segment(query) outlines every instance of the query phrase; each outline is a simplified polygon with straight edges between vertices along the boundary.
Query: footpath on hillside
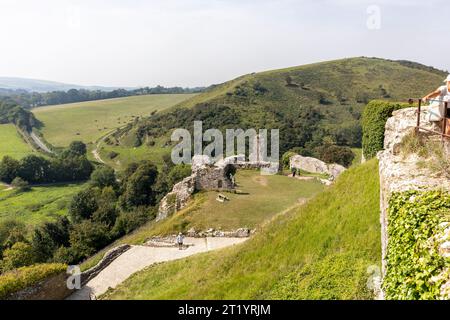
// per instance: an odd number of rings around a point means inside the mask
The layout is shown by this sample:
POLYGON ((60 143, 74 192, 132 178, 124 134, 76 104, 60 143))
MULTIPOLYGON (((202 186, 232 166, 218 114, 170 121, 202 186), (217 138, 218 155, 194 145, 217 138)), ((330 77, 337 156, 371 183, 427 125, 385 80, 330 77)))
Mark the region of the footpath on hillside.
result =
POLYGON ((249 238, 233 238, 217 237, 195 238, 186 237, 184 242, 188 247, 180 251, 177 247, 153 247, 141 245, 133 246, 127 251, 118 257, 95 277, 87 283, 84 287, 77 291, 67 298, 69 300, 91 300, 106 292, 110 288, 114 288, 136 272, 141 270, 155 263, 164 262, 184 258, 199 253, 223 248, 244 242, 249 238))

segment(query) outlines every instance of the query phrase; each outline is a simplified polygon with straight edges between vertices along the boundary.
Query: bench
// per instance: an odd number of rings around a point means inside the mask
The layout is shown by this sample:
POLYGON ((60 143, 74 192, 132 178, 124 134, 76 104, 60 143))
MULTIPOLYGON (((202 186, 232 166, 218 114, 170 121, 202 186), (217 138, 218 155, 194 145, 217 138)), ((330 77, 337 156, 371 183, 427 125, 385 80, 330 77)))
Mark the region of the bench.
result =
POLYGON ((224 195, 219 193, 216 199, 218 201, 223 203, 223 202, 231 200, 229 198, 224 195))

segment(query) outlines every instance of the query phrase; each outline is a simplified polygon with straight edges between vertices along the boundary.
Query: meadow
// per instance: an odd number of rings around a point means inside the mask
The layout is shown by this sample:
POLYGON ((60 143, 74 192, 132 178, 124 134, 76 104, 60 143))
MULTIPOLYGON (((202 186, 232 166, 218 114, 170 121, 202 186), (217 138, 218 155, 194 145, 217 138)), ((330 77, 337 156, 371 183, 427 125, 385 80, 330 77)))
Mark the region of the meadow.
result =
POLYGON ((352 168, 341 175, 334 185, 316 196, 306 204, 277 217, 267 224, 245 243, 226 249, 197 255, 184 259, 151 266, 133 275, 115 289, 105 294, 102 299, 303 299, 373 299, 373 294, 367 285, 370 275, 367 270, 380 268, 379 195, 378 162, 374 159, 366 163, 352 168))
POLYGON ((164 94, 158 95, 145 95, 122 98, 93 101, 35 108, 33 111, 37 119, 41 121, 44 125, 41 130, 44 137, 49 143, 57 147, 67 147, 73 140, 80 140, 86 143, 94 142, 109 132, 116 128, 121 127, 132 121, 137 117, 148 116, 155 111, 161 111, 179 103, 194 96, 194 94, 164 94))
POLYGON ((15 126, 12 124, 0 124, 0 159, 7 155, 17 159, 19 159, 25 156, 30 153, 34 152, 32 148, 25 142, 17 131, 15 126))
POLYGON ((73 195, 82 189, 83 184, 78 184, 60 185, 38 186, 33 186, 30 191, 22 192, 18 192, 15 190, 0 190, 0 222, 13 219, 24 223, 29 226, 34 226, 49 221, 54 221, 59 216, 66 215, 68 206, 73 195))
POLYGON ((226 231, 244 227, 252 228, 260 228, 263 224, 277 215, 283 213, 290 208, 299 206, 307 200, 322 191, 325 187, 315 180, 305 181, 293 179, 282 175, 262 176, 259 171, 253 170, 237 171, 236 178, 238 193, 224 193, 230 200, 223 203, 216 201, 217 192, 213 191, 196 193, 187 207, 165 220, 158 222, 152 221, 119 240, 90 259, 83 265, 83 269, 93 265, 100 259, 106 250, 119 244, 141 244, 147 239, 153 236, 167 235, 182 231, 186 231, 192 228, 199 230, 206 230, 210 228, 221 229, 226 231))

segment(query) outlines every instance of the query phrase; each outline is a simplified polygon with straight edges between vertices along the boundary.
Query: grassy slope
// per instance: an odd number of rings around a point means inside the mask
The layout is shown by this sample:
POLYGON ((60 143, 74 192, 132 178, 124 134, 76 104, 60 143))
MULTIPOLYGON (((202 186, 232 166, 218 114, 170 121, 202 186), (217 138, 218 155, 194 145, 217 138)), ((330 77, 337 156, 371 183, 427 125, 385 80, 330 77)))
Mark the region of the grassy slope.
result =
POLYGON ((13 124, 0 124, 0 159, 6 155, 11 156, 17 159, 19 159, 35 151, 21 138, 21 137, 13 124))
POLYGON ((45 124, 42 131, 47 141, 56 146, 64 147, 74 140, 81 140, 87 143, 93 142, 113 129, 124 125, 132 120, 134 116, 149 116, 151 112, 156 110, 161 111, 193 96, 189 94, 179 94, 173 95, 169 94, 165 95, 148 95, 77 103, 43 107, 34 109, 33 111, 36 117, 45 124))
POLYGON ((0 222, 5 220, 12 219, 24 222, 28 225, 36 225, 44 222, 53 220, 58 216, 66 214, 68 205, 72 196, 82 188, 82 184, 73 184, 69 185, 60 185, 51 186, 33 187, 31 191, 16 194, 15 190, 0 190, 0 222))
POLYGON ((301 181, 278 175, 270 176, 261 176, 258 171, 238 171, 236 178, 241 194, 226 194, 230 201, 222 204, 214 199, 218 196, 215 191, 197 193, 187 207, 166 220, 158 222, 152 221, 130 234, 125 236, 107 248, 103 250, 83 264, 83 270, 93 265, 98 261, 108 248, 124 243, 133 244, 141 244, 147 239, 153 236, 172 234, 179 231, 186 231, 193 227, 199 230, 205 230, 211 228, 226 230, 231 230, 242 227, 256 228, 266 221, 289 208, 300 205, 299 200, 310 198, 324 189, 323 185, 314 181, 301 181))
MULTIPOLYGON (((258 73, 243 76, 216 86, 208 91, 191 98, 178 104, 175 108, 191 108, 199 104, 222 105, 230 107, 234 112, 236 124, 232 128, 283 128, 287 121, 298 119, 300 110, 306 107, 316 107, 323 114, 323 119, 319 121, 319 128, 325 132, 332 133, 345 128, 353 128, 359 124, 359 116, 366 103, 361 101, 361 96, 368 100, 373 99, 383 99, 399 101, 406 100, 411 97, 421 96, 441 85, 444 73, 437 71, 432 72, 418 68, 412 68, 396 62, 372 58, 351 58, 258 73), (256 83, 267 89, 265 94, 257 94, 253 88, 256 83), (293 82, 298 87, 290 87, 286 85, 286 76, 291 76, 293 82), (318 103, 322 95, 330 103, 326 105, 318 103), (385 98, 380 86, 389 94, 391 98, 385 98), (246 96, 239 95, 238 91, 244 91, 246 96), (342 97, 347 98, 345 102, 341 101, 342 97)), ((153 147, 144 146, 139 153, 154 154, 159 154, 163 152, 162 147, 170 136, 170 132, 165 132, 162 143, 158 143, 153 147)), ((123 152, 130 148, 123 142, 122 147, 118 147, 116 151, 123 152)), ((139 125, 153 127, 151 120, 146 120, 139 125)), ((216 114, 211 113, 203 119, 205 124, 216 114)), ((295 132, 289 141, 298 136, 295 132)), ((285 134, 288 129, 284 129, 281 134, 285 134)), ((294 141, 298 147, 301 142, 294 141)))
POLYGON ((112 292, 105 296, 110 299, 305 299, 368 299, 372 297, 370 292, 366 288, 367 268, 372 265, 380 266, 379 211, 379 193, 378 170, 376 160, 372 160, 362 165, 351 169, 342 175, 334 186, 312 199, 308 204, 277 218, 251 239, 242 245, 150 267, 134 275, 112 292))
POLYGON ((346 104, 356 107, 361 104, 355 100, 363 93, 368 94, 370 99, 383 98, 379 88, 380 84, 389 94, 391 100, 399 101, 418 96, 419 97, 441 85, 444 74, 438 71, 434 72, 408 67, 396 62, 373 58, 351 58, 263 72, 244 76, 220 85, 209 91, 181 103, 177 106, 190 107, 200 103, 213 102, 241 108, 244 115, 250 115, 255 119, 250 119, 244 116, 244 120, 256 123, 266 124, 272 121, 265 117, 267 108, 276 107, 280 110, 295 110, 306 105, 319 106, 319 95, 323 94, 333 104, 320 106, 329 110, 325 124, 339 124, 335 121, 351 119, 347 109, 339 103, 339 96, 345 96, 347 100, 346 104), (248 89, 254 85, 257 81, 269 91, 265 94, 252 96, 248 99, 243 99, 233 94, 237 86, 248 89), (299 87, 286 87, 286 76, 291 76, 293 82, 299 87))

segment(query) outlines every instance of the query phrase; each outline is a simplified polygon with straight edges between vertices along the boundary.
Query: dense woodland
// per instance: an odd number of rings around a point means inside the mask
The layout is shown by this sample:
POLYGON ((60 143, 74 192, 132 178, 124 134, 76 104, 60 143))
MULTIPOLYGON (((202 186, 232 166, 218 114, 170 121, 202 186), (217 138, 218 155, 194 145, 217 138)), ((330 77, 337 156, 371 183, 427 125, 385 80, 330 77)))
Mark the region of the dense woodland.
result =
MULTIPOLYGON (((148 161, 130 164, 123 172, 117 176, 113 169, 105 166, 98 166, 90 175, 89 181, 84 189, 74 196, 68 207, 68 217, 60 217, 54 222, 48 222, 30 231, 24 224, 14 220, 10 220, 0 223, 0 272, 4 272, 23 266, 44 262, 78 263, 106 246, 116 239, 128 233, 149 220, 155 217, 158 201, 171 189, 174 184, 190 174, 190 167, 183 165, 174 166, 168 157, 160 172, 155 165, 148 161)), ((79 157, 73 153, 80 149, 81 143, 75 143, 61 155, 66 162, 71 156, 79 157)), ((16 182, 16 192, 27 192, 30 187, 23 178, 16 182)), ((5 157, 0 165, 0 173, 11 163, 11 158, 5 157)), ((23 160, 18 163, 23 166, 29 160, 23 160)), ((67 166, 66 170, 72 169, 67 166)), ((19 180, 15 178, 13 182, 19 180)))

